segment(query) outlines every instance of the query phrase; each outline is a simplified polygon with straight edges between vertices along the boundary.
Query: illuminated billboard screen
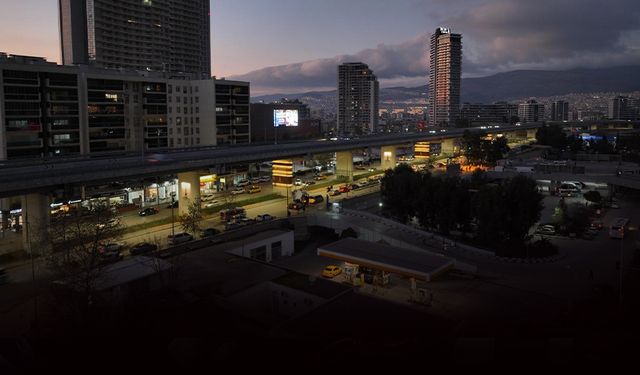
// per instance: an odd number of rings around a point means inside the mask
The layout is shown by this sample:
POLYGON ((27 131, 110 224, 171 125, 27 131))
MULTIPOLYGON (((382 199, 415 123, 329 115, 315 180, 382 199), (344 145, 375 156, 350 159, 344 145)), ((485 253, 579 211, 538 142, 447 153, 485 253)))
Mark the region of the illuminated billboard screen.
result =
POLYGON ((276 109, 274 112, 274 127, 298 127, 298 110, 287 110, 276 109))

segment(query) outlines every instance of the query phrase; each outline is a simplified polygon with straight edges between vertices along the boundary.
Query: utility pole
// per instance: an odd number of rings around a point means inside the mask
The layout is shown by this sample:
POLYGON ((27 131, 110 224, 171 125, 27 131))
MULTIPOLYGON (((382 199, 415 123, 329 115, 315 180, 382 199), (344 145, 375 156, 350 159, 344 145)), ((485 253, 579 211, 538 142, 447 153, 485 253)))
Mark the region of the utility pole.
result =
POLYGON ((175 223, 174 218, 174 205, 176 193, 177 192, 173 191, 170 193, 171 199, 171 205, 172 223, 172 238, 175 238, 175 234, 174 223, 175 223))

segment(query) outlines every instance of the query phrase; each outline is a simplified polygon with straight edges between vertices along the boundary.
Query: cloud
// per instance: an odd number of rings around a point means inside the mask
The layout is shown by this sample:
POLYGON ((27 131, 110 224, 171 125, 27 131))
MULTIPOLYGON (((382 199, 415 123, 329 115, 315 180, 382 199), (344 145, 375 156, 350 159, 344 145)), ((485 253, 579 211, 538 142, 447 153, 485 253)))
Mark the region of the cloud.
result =
POLYGON ((387 82, 397 82, 419 84, 425 84, 428 68, 428 34, 423 34, 402 43, 391 45, 381 44, 374 48, 366 49, 352 55, 342 55, 331 58, 312 60, 299 63, 264 68, 241 75, 234 76, 229 78, 252 82, 252 92, 258 95, 268 93, 285 93, 316 90, 335 89, 337 77, 337 65, 346 62, 364 62, 373 70, 383 85, 387 82))
MULTIPOLYGON (((467 0, 411 0, 417 12, 422 10, 429 19, 424 27, 446 26, 463 35, 463 75, 468 77, 489 75, 500 72, 522 69, 562 70, 580 67, 588 68, 638 64, 640 60, 640 3, 636 0, 467 0)), ((251 81, 253 93, 286 93, 336 88, 336 65, 349 61, 360 61, 369 65, 380 80, 382 86, 418 86, 426 83, 428 71, 428 52, 429 34, 425 33, 403 43, 377 46, 354 54, 261 69, 232 78, 251 81)))
POLYGON ((457 14, 442 20, 458 32, 462 32, 465 58, 463 70, 468 75, 484 75, 507 70, 522 69, 566 69, 578 67, 595 67, 636 64, 640 61, 638 46, 640 27, 640 4, 634 0, 614 0, 610 1, 592 0, 540 0, 534 1, 495 0, 481 2, 463 9, 457 14))

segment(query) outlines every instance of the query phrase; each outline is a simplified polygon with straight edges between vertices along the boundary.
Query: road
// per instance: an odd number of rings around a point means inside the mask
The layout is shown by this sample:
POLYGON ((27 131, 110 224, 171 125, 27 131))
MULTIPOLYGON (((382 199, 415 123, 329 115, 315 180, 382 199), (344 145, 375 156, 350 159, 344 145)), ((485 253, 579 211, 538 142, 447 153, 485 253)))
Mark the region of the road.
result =
MULTIPOLYGON (((168 247, 167 236, 172 233, 172 224, 165 224, 126 234, 116 242, 123 244, 126 248, 140 242, 149 242, 156 243, 163 247, 168 247)), ((281 198, 246 206, 247 217, 252 218, 262 214, 268 214, 281 218, 287 216, 287 198, 281 198)), ((32 278, 31 264, 27 262, 8 269, 9 280, 13 283, 29 282, 32 278)), ((162 208, 159 214, 147 217, 139 217, 136 211, 122 217, 123 225, 132 225, 157 220, 162 217, 170 217, 171 209, 162 208)), ((378 184, 331 198, 331 202, 335 202, 380 190, 378 184)), ((204 219, 201 226, 203 229, 212 227, 224 231, 224 224, 217 213, 204 219)), ((307 207, 306 212, 291 210, 292 215, 300 215, 326 209, 326 204, 323 202, 317 205, 307 207)), ((42 261, 36 261, 37 278, 47 277, 47 272, 42 261)), ((326 188, 313 189, 311 184, 311 188, 307 190, 310 195, 326 195, 326 188)), ((177 233, 182 232, 179 224, 176 220, 173 230, 177 233)))

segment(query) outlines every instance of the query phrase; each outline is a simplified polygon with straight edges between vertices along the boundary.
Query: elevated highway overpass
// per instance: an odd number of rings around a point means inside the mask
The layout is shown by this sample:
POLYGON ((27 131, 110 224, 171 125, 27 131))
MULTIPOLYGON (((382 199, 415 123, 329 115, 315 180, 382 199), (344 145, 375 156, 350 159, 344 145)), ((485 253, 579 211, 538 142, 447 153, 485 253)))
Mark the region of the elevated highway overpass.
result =
POLYGON ((110 182, 134 178, 182 173, 199 170, 210 170, 215 173, 230 165, 291 158, 309 155, 336 152, 342 152, 365 148, 404 146, 411 146, 416 142, 452 142, 463 135, 465 130, 474 132, 511 134, 527 132, 531 135, 542 125, 537 123, 518 126, 503 126, 497 129, 448 129, 444 132, 431 133, 426 132, 398 134, 383 134, 347 140, 331 141, 312 141, 272 145, 253 145, 229 147, 191 149, 153 154, 113 156, 95 159, 71 159, 59 161, 46 161, 24 162, 0 161, 0 197, 4 197, 48 191, 57 187, 67 185, 110 182))

